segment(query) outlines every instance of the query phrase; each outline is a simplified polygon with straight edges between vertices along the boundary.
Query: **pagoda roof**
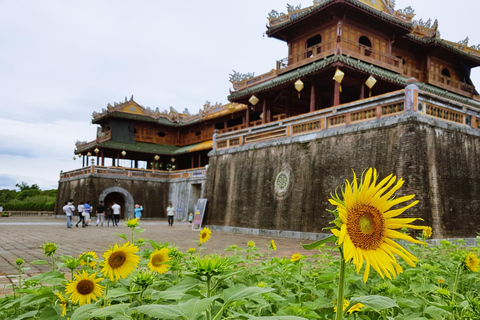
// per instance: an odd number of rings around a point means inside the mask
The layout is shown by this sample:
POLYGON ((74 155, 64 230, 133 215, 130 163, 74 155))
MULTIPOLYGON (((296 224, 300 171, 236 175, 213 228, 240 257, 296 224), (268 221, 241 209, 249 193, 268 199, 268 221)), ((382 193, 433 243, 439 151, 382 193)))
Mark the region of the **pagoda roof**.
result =
POLYGON ((135 152, 168 155, 175 155, 188 153, 202 150, 211 149, 213 145, 213 141, 211 140, 184 146, 179 146, 163 144, 156 144, 144 142, 127 143, 110 140, 103 142, 98 142, 79 144, 74 153, 84 153, 97 147, 100 147, 104 149, 110 149, 129 152, 135 152))
MULTIPOLYGON (((227 98, 231 100, 248 97, 254 94, 291 82, 296 81, 298 78, 313 74, 321 70, 329 67, 336 62, 340 62, 355 69, 362 71, 391 82, 406 86, 407 77, 359 60, 343 55, 335 55, 298 68, 289 72, 267 81, 234 93, 227 98)), ((445 97, 458 102, 475 107, 480 109, 480 102, 465 97, 461 95, 444 90, 429 84, 422 83, 418 83, 419 88, 424 91, 440 96, 445 97)))
POLYGON ((366 0, 322 0, 318 1, 314 1, 315 3, 313 6, 290 13, 277 19, 270 19, 271 24, 267 31, 267 36, 272 36, 272 33, 287 27, 300 20, 303 20, 322 9, 335 3, 347 3, 364 10, 382 19, 407 29, 412 29, 413 26, 411 20, 414 16, 408 16, 395 11, 389 3, 389 1, 382 0, 373 2, 366 0), (272 25, 275 20, 280 20, 285 18, 285 22, 272 25))

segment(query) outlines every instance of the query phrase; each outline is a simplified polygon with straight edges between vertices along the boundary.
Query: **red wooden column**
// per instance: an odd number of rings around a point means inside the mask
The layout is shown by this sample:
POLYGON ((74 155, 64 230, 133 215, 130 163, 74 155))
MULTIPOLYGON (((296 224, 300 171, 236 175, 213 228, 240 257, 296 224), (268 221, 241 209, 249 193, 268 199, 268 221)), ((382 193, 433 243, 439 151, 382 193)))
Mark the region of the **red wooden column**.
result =
POLYGON ((262 114, 262 124, 268 123, 267 122, 267 107, 266 100, 263 101, 262 114))
POLYGON ((360 89, 360 93, 359 98, 360 100, 364 99, 364 95, 365 87, 363 83, 362 84, 360 89))
POLYGON ((194 168, 194 156, 195 155, 191 154, 191 168, 194 168))
POLYGON ((251 106, 247 105, 246 112, 246 117, 245 115, 246 119, 245 126, 247 129, 250 125, 250 107, 251 106))
POLYGON ((102 161, 100 162, 102 162, 102 166, 104 166, 104 158, 105 160, 103 150, 102 148, 101 153, 101 157, 102 161))
POLYGON ((311 85, 310 100, 310 112, 314 112, 315 110, 315 103, 316 105, 315 96, 315 87, 313 81, 311 85))
POLYGON ((340 104, 340 84, 336 81, 334 81, 334 98, 333 105, 336 106, 340 104))

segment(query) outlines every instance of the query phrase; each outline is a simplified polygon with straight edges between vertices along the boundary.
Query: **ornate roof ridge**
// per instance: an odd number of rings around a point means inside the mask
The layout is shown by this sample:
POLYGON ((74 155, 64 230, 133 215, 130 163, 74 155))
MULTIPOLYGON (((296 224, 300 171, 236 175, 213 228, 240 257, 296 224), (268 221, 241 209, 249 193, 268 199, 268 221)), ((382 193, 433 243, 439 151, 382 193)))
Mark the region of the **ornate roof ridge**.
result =
POLYGON ((443 39, 434 37, 420 37, 414 34, 408 34, 407 36, 417 41, 421 42, 425 44, 429 44, 434 43, 442 45, 459 53, 475 60, 480 63, 480 50, 464 45, 443 39))
MULTIPOLYGON (((268 27, 267 34, 268 34, 297 20, 318 10, 337 0, 322 0, 318 1, 314 1, 314 5, 310 7, 292 12, 284 15, 276 19, 281 19, 288 15, 288 20, 285 21, 272 26, 268 27)), ((409 28, 413 28, 412 22, 407 22, 395 16, 395 13, 400 16, 404 16, 410 19, 413 17, 407 16, 399 12, 394 10, 393 15, 386 14, 386 13, 372 7, 357 0, 343 0, 381 17, 385 19, 398 24, 404 27, 409 28)))

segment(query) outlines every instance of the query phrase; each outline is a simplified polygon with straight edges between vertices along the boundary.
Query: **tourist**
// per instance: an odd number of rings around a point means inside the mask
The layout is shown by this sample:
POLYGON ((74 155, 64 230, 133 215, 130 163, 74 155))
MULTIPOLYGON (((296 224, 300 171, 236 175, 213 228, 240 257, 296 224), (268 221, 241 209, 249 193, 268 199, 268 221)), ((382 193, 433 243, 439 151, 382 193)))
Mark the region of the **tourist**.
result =
POLYGON ((112 206, 113 212, 114 222, 114 226, 118 227, 118 223, 120 219, 121 210, 121 206, 114 201, 112 206))
POLYGON ((92 208, 90 204, 90 201, 87 201, 84 205, 83 215, 85 223, 85 226, 89 226, 91 221, 90 213, 91 213, 92 208))
POLYGON ((142 216, 143 206, 139 205, 140 204, 135 204, 135 208, 134 210, 135 214, 135 218, 138 220, 140 220, 141 216, 142 216))
POLYGON ((113 226, 115 226, 113 215, 113 212, 112 205, 109 205, 107 209, 106 208, 107 220, 107 227, 109 227, 109 224, 111 220, 113 226))
POLYGON ((175 209, 170 201, 168 208, 167 206, 166 212, 168 217, 168 222, 169 226, 173 226, 173 224, 175 213, 175 209))
POLYGON ((63 211, 65 212, 67 219, 67 228, 71 228, 72 224, 71 223, 71 219, 73 215, 73 210, 74 212, 75 208, 73 204, 68 202, 65 202, 65 204, 63 207, 63 211))
POLYGON ((105 206, 103 205, 103 201, 100 201, 100 205, 99 203, 96 207, 96 214, 97 218, 96 222, 96 226, 100 225, 98 224, 100 223, 103 228, 104 217, 105 215, 105 206))
POLYGON ((193 220, 194 215, 192 215, 194 214, 190 212, 188 218, 189 223, 191 224, 193 220))
POLYGON ((82 222, 82 227, 85 227, 85 220, 83 214, 84 206, 83 202, 79 202, 81 203, 77 206, 77 210, 79 215, 79 220, 76 225, 77 229, 79 223, 82 222))

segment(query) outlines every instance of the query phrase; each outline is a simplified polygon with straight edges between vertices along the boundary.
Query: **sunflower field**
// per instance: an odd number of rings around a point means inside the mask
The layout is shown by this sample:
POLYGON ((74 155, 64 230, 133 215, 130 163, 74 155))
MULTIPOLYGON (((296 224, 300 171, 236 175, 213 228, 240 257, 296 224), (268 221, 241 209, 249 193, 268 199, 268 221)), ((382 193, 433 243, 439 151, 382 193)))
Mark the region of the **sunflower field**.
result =
POLYGON ((28 263, 50 265, 52 270, 24 279, 23 275, 29 264, 17 258, 18 279, 11 295, 0 297, 0 319, 88 320, 93 319, 173 319, 196 320, 239 319, 271 319, 288 320, 311 319, 417 320, 438 319, 480 319, 480 296, 478 246, 468 248, 463 240, 453 241, 442 240, 438 246, 427 246, 432 228, 411 223, 418 219, 399 219, 398 215, 416 204, 412 196, 393 197, 404 182, 390 175, 380 181, 375 170, 369 169, 358 181, 356 175, 342 187, 341 195, 332 195, 331 204, 335 206, 330 237, 303 247, 313 250, 310 256, 294 254, 290 257, 269 257, 278 248, 273 240, 269 241, 266 254, 251 241, 244 247, 231 245, 221 254, 203 254, 202 251, 215 236, 207 227, 200 231, 197 245, 182 253, 174 245, 136 238, 143 230, 135 218, 126 222, 132 234, 118 234, 120 240, 101 254, 92 251, 86 252, 77 257, 55 255, 58 247, 55 243, 45 243, 43 247, 45 259, 28 263), (415 236, 408 235, 408 228, 423 231, 415 236), (404 207, 398 206, 407 201, 404 207))

